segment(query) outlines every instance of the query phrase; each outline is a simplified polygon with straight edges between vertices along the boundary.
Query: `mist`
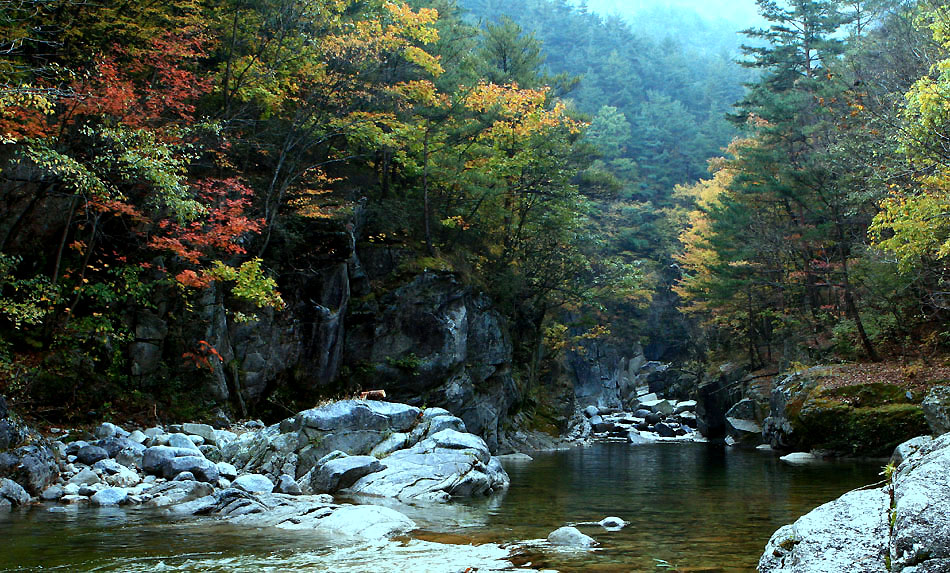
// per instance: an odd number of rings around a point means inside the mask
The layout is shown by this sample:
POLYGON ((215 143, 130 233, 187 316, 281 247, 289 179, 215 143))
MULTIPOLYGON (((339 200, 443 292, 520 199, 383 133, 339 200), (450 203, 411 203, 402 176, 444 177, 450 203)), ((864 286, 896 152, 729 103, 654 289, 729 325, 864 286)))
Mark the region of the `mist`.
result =
POLYGON ((736 24, 738 28, 757 24, 761 22, 754 0, 587 0, 586 4, 590 10, 605 15, 620 15, 626 18, 634 17, 639 13, 653 11, 657 9, 670 8, 693 11, 705 19, 710 20, 722 20, 736 24))

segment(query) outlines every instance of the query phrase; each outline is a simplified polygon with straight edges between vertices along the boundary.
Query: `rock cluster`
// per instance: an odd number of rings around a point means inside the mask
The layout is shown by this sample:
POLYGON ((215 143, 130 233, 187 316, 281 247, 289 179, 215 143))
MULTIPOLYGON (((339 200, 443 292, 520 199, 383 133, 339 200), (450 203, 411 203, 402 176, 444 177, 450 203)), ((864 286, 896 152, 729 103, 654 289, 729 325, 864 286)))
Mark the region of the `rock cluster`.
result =
POLYGON ((33 456, 51 463, 54 477, 43 481, 0 478, 0 512, 31 503, 33 494, 42 501, 99 506, 137 506, 162 508, 176 515, 216 515, 241 524, 297 529, 316 528, 344 537, 379 538, 403 533, 416 527, 412 521, 394 510, 373 506, 336 505, 328 494, 341 491, 390 497, 444 501, 452 497, 484 495, 507 488, 510 479, 481 438, 465 432, 464 422, 437 407, 423 411, 403 404, 350 400, 313 408, 268 428, 256 421, 227 431, 202 424, 185 424, 128 431, 111 423, 101 424, 87 440, 55 441, 47 449, 36 446, 19 459, 33 456))
POLYGON ((277 476, 286 474, 293 477, 305 492, 324 493, 346 489, 359 493, 405 499, 424 499, 444 501, 452 497, 486 495, 507 488, 510 480, 498 461, 493 458, 484 440, 466 432, 465 422, 441 408, 421 409, 406 405, 385 402, 347 400, 304 411, 276 425, 245 433, 224 448, 223 455, 241 471, 277 476))
POLYGON ((696 436, 696 402, 691 400, 679 402, 658 397, 655 393, 641 393, 639 398, 631 402, 632 411, 627 412, 614 408, 599 408, 595 406, 589 406, 583 410, 584 419, 574 430, 574 438, 624 439, 633 443, 640 443, 665 438, 684 438, 696 436))
POLYGON ((781 528, 773 534, 759 562, 759 573, 859 572, 925 573, 950 570, 950 519, 946 510, 950 505, 950 484, 946 477, 950 472, 950 433, 934 439, 924 436, 899 445, 891 462, 896 466, 887 485, 881 488, 851 492, 814 510, 794 523, 781 528))

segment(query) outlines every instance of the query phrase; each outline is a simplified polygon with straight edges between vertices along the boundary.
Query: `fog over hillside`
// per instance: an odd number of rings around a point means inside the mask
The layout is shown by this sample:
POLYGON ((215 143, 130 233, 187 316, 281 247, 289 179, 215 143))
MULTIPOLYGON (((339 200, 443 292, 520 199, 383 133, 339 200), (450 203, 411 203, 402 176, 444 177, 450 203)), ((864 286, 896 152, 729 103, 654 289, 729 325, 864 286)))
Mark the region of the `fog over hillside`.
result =
POLYGON ((625 16, 633 16, 641 12, 668 7, 693 10, 704 18, 715 20, 720 19, 734 22, 740 26, 748 26, 760 23, 755 2, 754 0, 587 0, 586 5, 593 11, 605 14, 619 14, 625 16))

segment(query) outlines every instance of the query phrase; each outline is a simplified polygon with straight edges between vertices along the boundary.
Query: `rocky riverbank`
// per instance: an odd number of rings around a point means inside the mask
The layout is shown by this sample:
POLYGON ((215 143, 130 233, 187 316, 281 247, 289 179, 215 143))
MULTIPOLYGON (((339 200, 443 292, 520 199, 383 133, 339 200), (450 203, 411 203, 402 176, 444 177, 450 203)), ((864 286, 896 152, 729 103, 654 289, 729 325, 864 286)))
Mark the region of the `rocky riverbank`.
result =
POLYGON ((665 440, 690 441, 700 440, 704 437, 697 431, 696 400, 679 401, 662 398, 644 388, 644 392, 629 402, 630 410, 626 411, 618 408, 589 406, 575 416, 567 438, 574 441, 603 440, 617 440, 637 444, 665 440))
POLYGON ((0 513, 36 503, 47 503, 51 512, 68 505, 111 506, 159 509, 177 516, 215 516, 241 526, 318 530, 338 538, 386 539, 415 529, 414 521, 388 506, 337 504, 331 494, 344 493, 438 502, 453 498, 490 495, 508 488, 509 477, 481 438, 467 432, 463 421, 438 407, 424 410, 407 405, 373 401, 346 400, 307 410, 270 427, 254 422, 225 429, 202 424, 128 429, 104 422, 89 436, 67 436, 50 441, 24 430, 3 411, 3 427, 16 429, 7 433, 11 448, 0 456, 0 513))
POLYGON ((810 512, 792 524, 782 527, 773 534, 759 562, 759 573, 811 573, 848 571, 858 573, 936 573, 950 571, 950 483, 947 478, 950 473, 950 391, 945 387, 935 387, 924 402, 924 410, 936 438, 921 436, 903 443, 894 450, 890 463, 884 470, 885 482, 879 486, 851 492, 810 512))

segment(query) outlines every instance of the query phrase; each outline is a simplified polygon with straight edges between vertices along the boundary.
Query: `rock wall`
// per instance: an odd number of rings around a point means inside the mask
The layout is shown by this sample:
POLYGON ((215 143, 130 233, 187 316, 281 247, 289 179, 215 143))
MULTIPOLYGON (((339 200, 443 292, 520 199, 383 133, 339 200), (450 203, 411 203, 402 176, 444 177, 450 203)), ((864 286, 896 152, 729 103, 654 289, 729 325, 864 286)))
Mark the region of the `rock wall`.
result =
MULTIPOLYGON (((463 419, 468 430, 483 437, 494 452, 505 443, 512 447, 526 420, 518 415, 524 401, 516 376, 509 325, 487 296, 470 288, 455 273, 415 268, 411 253, 384 245, 362 245, 357 253, 358 221, 319 233, 317 239, 323 254, 304 264, 296 260, 292 266, 305 268, 280 277, 281 292, 288 306, 283 312, 254 312, 226 296, 223 291, 211 289, 196 303, 201 319, 184 325, 175 321, 171 302, 155 301, 153 308, 134 311, 130 324, 136 336, 128 351, 132 374, 156 388, 184 376, 168 365, 181 363, 181 355, 194 352, 195 341, 207 341, 221 359, 211 359, 212 373, 198 372, 204 379, 203 396, 209 404, 225 405, 240 418, 259 413, 276 401, 306 408, 306 400, 324 396, 351 395, 360 390, 385 390, 388 398, 421 407, 442 407, 463 419), (239 320, 239 314, 255 315, 254 320, 239 320)), ((557 373, 542 383, 545 396, 536 400, 552 410, 543 417, 562 432, 578 406, 625 407, 638 397, 637 388, 646 388, 672 396, 682 376, 661 363, 647 362, 640 347, 624 353, 600 341, 585 341, 583 351, 571 352, 554 369, 557 373)))
POLYGON ((625 352, 608 342, 593 340, 580 342, 578 349, 566 351, 563 370, 573 383, 576 407, 581 410, 589 406, 632 410, 639 395, 648 392, 672 398, 686 399, 690 397, 691 381, 688 376, 666 364, 647 360, 641 347, 637 345, 625 352))
POLYGON ((365 389, 384 389, 388 397, 414 405, 443 407, 463 419, 469 431, 482 436, 493 449, 497 449, 506 422, 521 404, 521 394, 512 374, 512 347, 505 318, 493 309, 489 300, 461 283, 453 273, 424 272, 406 284, 377 298, 373 297, 354 304, 346 339, 345 361, 349 366, 353 380, 365 389))

